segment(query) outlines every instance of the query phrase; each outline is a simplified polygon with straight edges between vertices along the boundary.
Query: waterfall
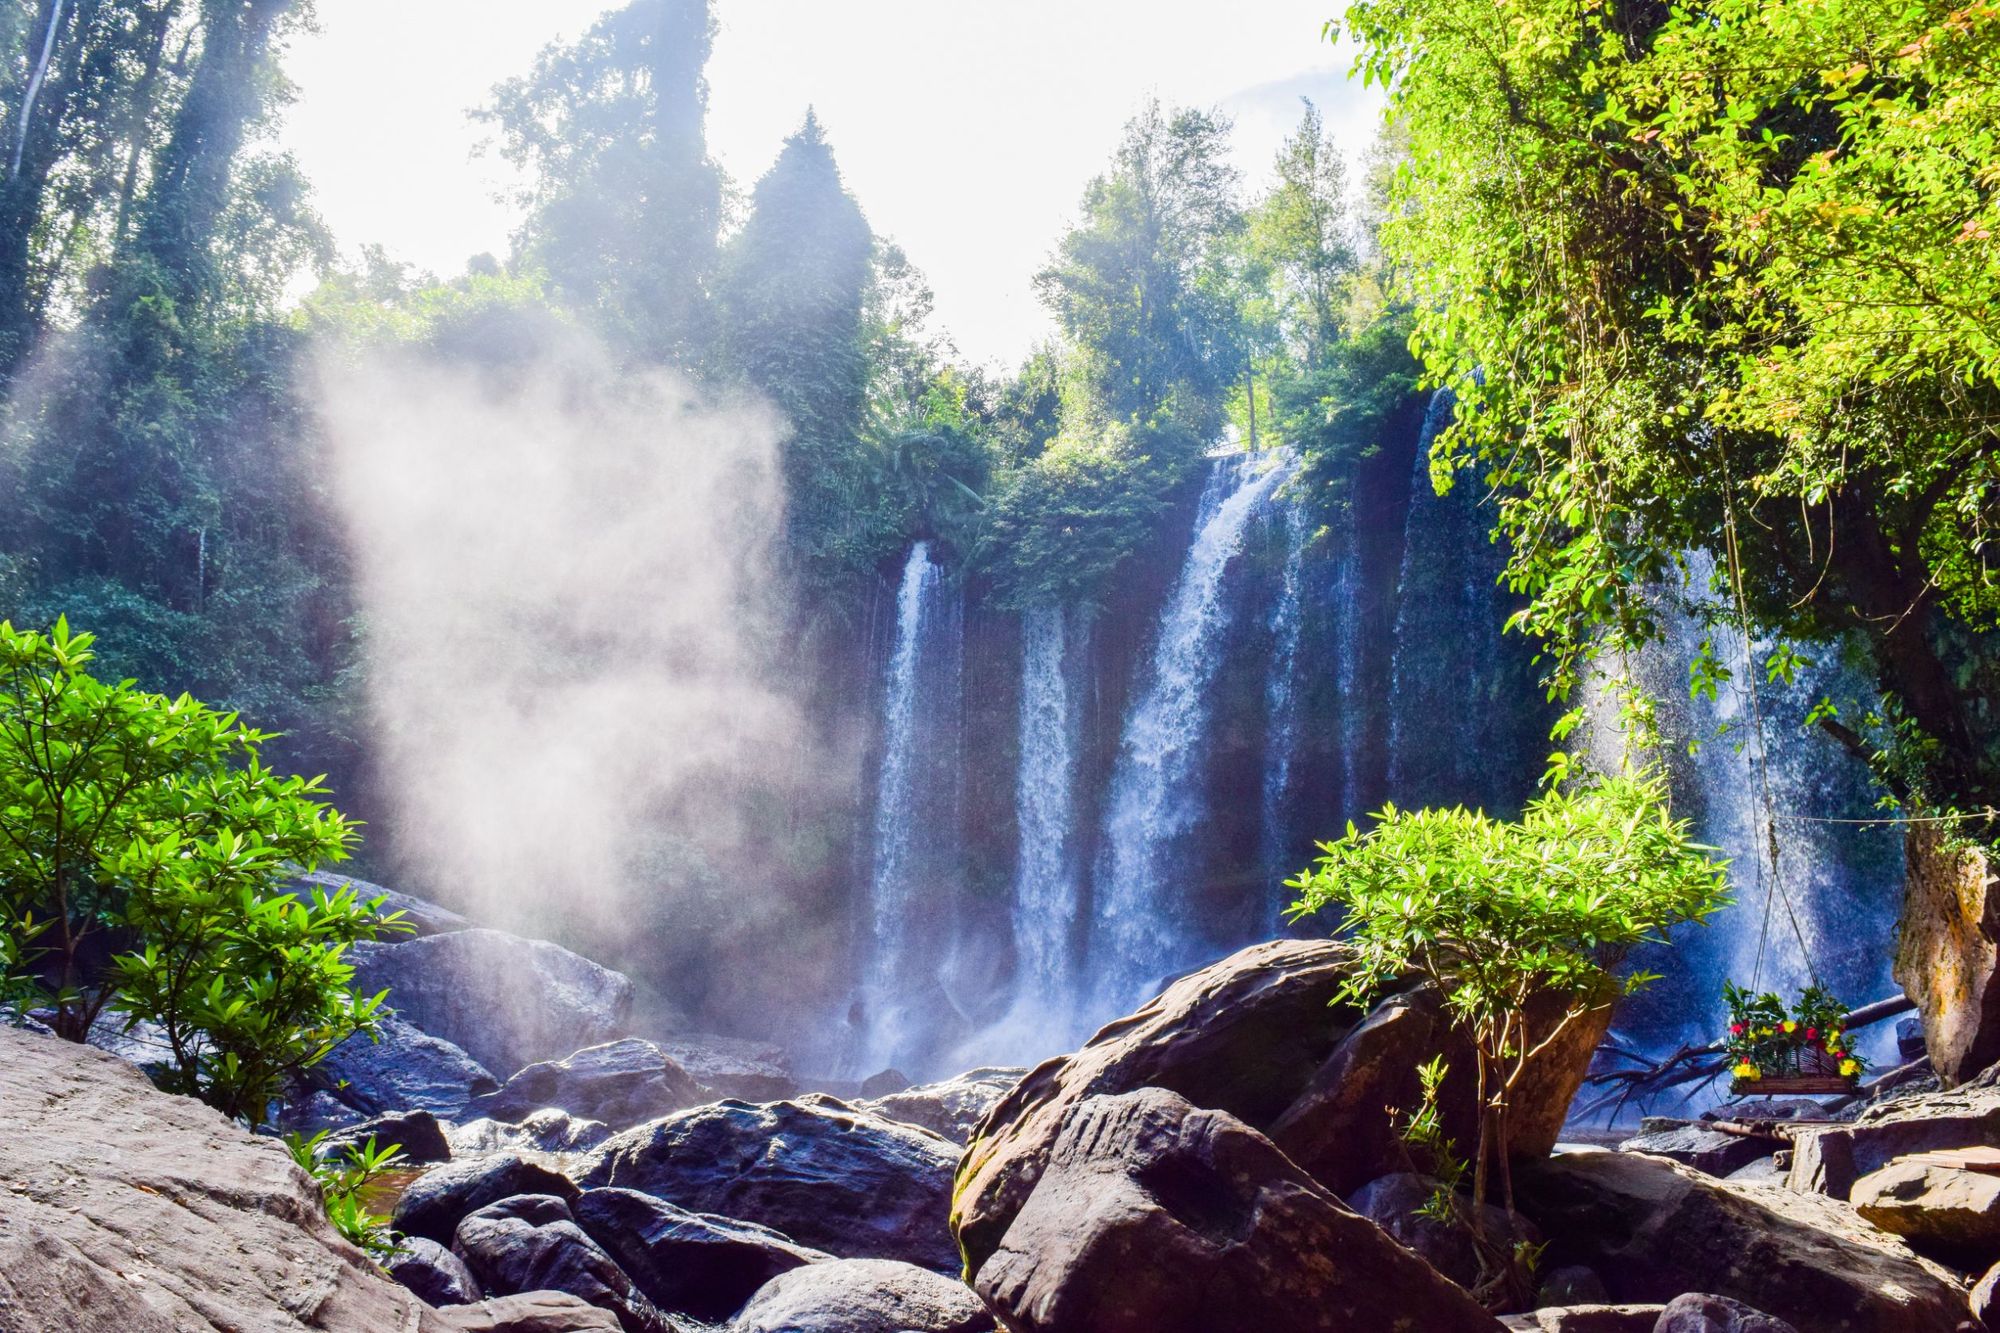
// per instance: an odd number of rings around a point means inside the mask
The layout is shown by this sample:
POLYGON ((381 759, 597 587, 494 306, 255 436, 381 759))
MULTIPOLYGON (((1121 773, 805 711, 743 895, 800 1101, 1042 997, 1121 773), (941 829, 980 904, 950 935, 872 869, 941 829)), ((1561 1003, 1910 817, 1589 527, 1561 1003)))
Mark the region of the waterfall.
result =
POLYGON ((1074 636, 1061 608, 1040 607, 1023 615, 1018 767, 1015 793, 1017 844, 1012 920, 1017 959, 1014 1000, 1008 1014, 978 1041, 982 1059, 1037 1062, 1070 1038, 1076 998, 1075 934, 1079 922, 1081 890, 1076 839, 1076 783, 1080 744, 1080 709, 1072 685, 1071 650, 1085 648, 1087 631, 1080 619, 1074 636))
POLYGON ((1268 927, 1275 931, 1280 925, 1286 900, 1282 882, 1294 868, 1286 864, 1289 847, 1287 804, 1290 797, 1299 718, 1297 663, 1302 631, 1302 592, 1308 520, 1304 504, 1295 499, 1285 507, 1286 554, 1280 590, 1267 623, 1274 643, 1265 686, 1266 740, 1262 800, 1264 864, 1272 900, 1268 927))
POLYGON ((926 1011, 925 992, 937 979, 924 971, 930 960, 919 956, 920 927, 931 924, 928 902, 918 902, 919 887, 948 902, 950 858, 956 856, 960 772, 958 702, 962 647, 955 595, 947 590, 942 568, 931 561, 928 542, 917 542, 909 552, 898 587, 895 638, 885 678, 868 910, 868 962, 864 984, 865 1060, 878 1067, 908 1053, 939 1014, 926 1011))
POLYGON ((1361 769, 1366 713, 1361 700, 1361 675, 1365 642, 1361 620, 1363 579, 1359 520, 1351 501, 1341 515, 1340 552, 1334 572, 1332 599, 1334 666, 1338 707, 1337 718, 1341 775, 1338 821, 1357 820, 1364 814, 1361 769))
POLYGON ((22 166, 26 140, 34 106, 51 60, 63 13, 65 0, 51 0, 47 27, 40 52, 24 91, 10 171, 10 179, 18 177, 22 166))
POLYGON ((1215 461, 1199 505, 1193 540, 1164 610, 1145 679, 1128 714, 1109 790, 1096 897, 1092 960, 1100 995, 1109 1007, 1128 1004, 1147 986, 1189 960, 1191 922, 1169 880, 1185 873, 1169 863, 1169 855, 1201 816, 1202 749, 1209 716, 1208 688, 1217 669, 1217 643, 1232 610, 1222 595, 1223 574, 1242 545, 1249 520, 1287 470, 1269 456, 1235 456, 1215 461))

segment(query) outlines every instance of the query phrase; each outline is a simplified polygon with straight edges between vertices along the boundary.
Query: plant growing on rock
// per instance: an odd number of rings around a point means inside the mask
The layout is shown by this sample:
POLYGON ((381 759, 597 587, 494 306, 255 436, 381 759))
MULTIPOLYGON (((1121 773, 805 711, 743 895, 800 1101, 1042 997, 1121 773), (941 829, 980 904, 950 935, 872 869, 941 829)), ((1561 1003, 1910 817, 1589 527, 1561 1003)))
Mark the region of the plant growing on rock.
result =
POLYGON ((319 1185, 329 1220, 342 1236, 380 1262, 396 1252, 400 1239, 385 1216, 371 1211, 365 1204, 366 1192, 385 1175, 403 1168, 401 1144, 380 1147, 372 1135, 364 1144, 350 1145, 337 1155, 323 1156, 318 1151, 330 1131, 322 1130, 309 1138, 295 1133, 285 1135, 285 1143, 295 1163, 319 1185))
POLYGON ((78 1042, 115 1006, 129 1028, 143 1019, 160 1025, 172 1058, 163 1083, 256 1125, 287 1076, 312 1065, 348 1036, 375 1028, 383 996, 356 997, 343 955, 348 943, 408 927, 347 891, 301 900, 282 891, 294 868, 343 859, 356 834, 347 820, 323 800, 322 780, 273 774, 258 761, 266 735, 186 695, 171 698, 91 676, 92 638, 59 621, 46 635, 0 623, 0 940, 0 970, 50 1009, 57 1035, 78 1042))
POLYGON ((1436 985, 1452 1022, 1473 1047, 1480 1119, 1472 1173, 1473 1216, 1488 1199, 1490 1170, 1498 1166, 1504 1204, 1514 1207, 1507 1148, 1511 1101, 1533 1059, 1586 1015, 1654 978, 1641 972, 1618 977, 1613 970, 1633 945, 1663 940, 1677 922, 1702 921, 1726 902, 1724 868, 1666 808, 1663 776, 1616 776, 1537 799, 1514 824, 1461 808, 1408 812, 1386 807, 1373 828, 1324 845, 1316 868, 1288 883, 1298 894, 1294 919, 1338 906, 1358 957, 1340 998, 1364 1005, 1412 971, 1436 985))

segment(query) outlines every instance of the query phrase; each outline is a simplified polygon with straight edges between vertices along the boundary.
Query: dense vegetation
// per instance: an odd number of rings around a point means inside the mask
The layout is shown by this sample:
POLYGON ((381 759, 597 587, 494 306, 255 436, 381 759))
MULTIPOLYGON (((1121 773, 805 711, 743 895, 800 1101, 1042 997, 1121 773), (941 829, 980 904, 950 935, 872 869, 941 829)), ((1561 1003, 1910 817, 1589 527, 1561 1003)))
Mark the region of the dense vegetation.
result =
MULTIPOLYGON (((1813 720, 1871 762, 1890 790, 1916 807, 1988 813, 2000 800, 2000 662, 1993 635, 2000 613, 1991 542, 2000 514, 2000 343, 1994 339, 2000 296, 1999 104, 1990 81, 2000 31, 1988 8, 1953 3, 1786 5, 1754 0, 1589 5, 1533 0, 1504 13, 1462 0, 1363 0, 1346 18, 1408 141, 1383 236, 1429 374, 1458 391, 1457 427, 1438 447, 1438 465, 1472 469, 1500 490, 1515 583, 1534 599, 1520 622, 1550 643, 1556 684, 1574 685, 1586 657, 1639 644, 1658 633, 1657 602, 1644 595, 1691 549, 1714 553, 1723 606, 1716 633, 1786 636, 1860 653, 1880 690, 1880 706, 1827 699, 1813 720)), ((1795 666, 1781 650, 1767 670, 1788 676, 1795 666)))

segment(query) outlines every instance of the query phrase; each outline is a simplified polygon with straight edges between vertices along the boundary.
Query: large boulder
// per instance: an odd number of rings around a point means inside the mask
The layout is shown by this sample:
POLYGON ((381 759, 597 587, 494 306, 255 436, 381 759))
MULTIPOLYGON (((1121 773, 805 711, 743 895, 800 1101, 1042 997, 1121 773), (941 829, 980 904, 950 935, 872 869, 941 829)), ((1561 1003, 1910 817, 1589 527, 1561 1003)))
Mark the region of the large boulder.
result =
POLYGON ((950 1273, 960 1265, 946 1221, 956 1149, 939 1136, 830 1102, 753 1104, 727 1101, 683 1111, 610 1138, 588 1158, 576 1177, 586 1188, 618 1187, 653 1195, 689 1211, 738 1218, 772 1228, 806 1246, 848 1258, 894 1258, 950 1273))
POLYGON ((1013 1333, 1216 1333, 1220 1330, 1286 1329, 1288 1333, 1497 1333, 1499 1323, 1462 1290, 1312 1180, 1265 1138, 1228 1113, 1198 1109, 1174 1092, 1151 1088, 1087 1100, 1071 1108, 1031 1193, 992 1252, 972 1273, 973 1285, 1013 1333))
POLYGON ((1956 1088, 1913 1095, 1869 1106, 1850 1123, 1793 1132, 1794 1150, 1787 1183, 1801 1193, 1821 1193, 1847 1200, 1856 1180, 1884 1167, 1897 1158, 1923 1152, 1981 1146, 2000 1146, 2000 1065, 1956 1088))
POLYGON ((890 1260, 848 1259, 797 1269, 775 1278, 755 1294, 730 1326, 732 1333, 992 1333, 994 1320, 971 1290, 960 1283, 922 1268, 890 1260))
POLYGON ((1504 1318, 1501 1322, 1506 1329, 1524 1333, 1654 1333, 1655 1326, 1665 1307, 1660 1304, 1621 1304, 1588 1303, 1538 1308, 1533 1311, 1504 1318))
POLYGON ((800 1086, 791 1069, 789 1054, 775 1043, 712 1034, 684 1033, 654 1038, 662 1052, 718 1097, 757 1102, 785 1100, 797 1095, 800 1086))
POLYGON ((640 1292, 627 1274, 575 1222, 564 1199, 553 1195, 527 1195, 492 1204, 465 1217, 458 1226, 452 1248, 486 1290, 500 1295, 540 1291, 563 1291, 614 1314, 625 1333, 677 1333, 674 1325, 640 1292))
POLYGON ((456 1307, 436 1312, 436 1321, 450 1333, 623 1333, 616 1316, 567 1293, 539 1291, 488 1299, 473 1305, 456 1307))
POLYGON ((610 1138, 612 1129, 600 1121, 579 1119, 562 1110, 548 1109, 530 1113, 517 1123, 480 1118, 448 1128, 445 1134, 455 1156, 481 1156, 505 1152, 563 1154, 585 1152, 610 1138))
POLYGON ((382 1262, 385 1270, 397 1281, 431 1305, 439 1307, 471 1304, 480 1300, 483 1294, 476 1279, 460 1257, 439 1243, 422 1237, 405 1236, 400 1239, 396 1251, 382 1262))
POLYGON ((1917 1004, 1930 1061, 1947 1087, 1969 1079, 2000 1059, 2000 882, 1983 852, 1955 843, 1941 826, 1914 823, 1906 835, 1906 892, 1893 976, 1917 1004))
POLYGON ((1960 1267, 1981 1271, 2000 1258, 2000 1176, 1935 1165, 1904 1159, 1864 1176, 1854 1184, 1850 1198, 1857 1213, 1875 1226, 1902 1237, 1915 1251, 1960 1267))
POLYGON ((551 1060, 621 1036, 633 1002, 633 987, 626 977, 548 941, 529 940, 491 929, 469 929, 403 941, 355 944, 347 956, 356 966, 356 986, 369 993, 386 987, 398 1016, 426 1032, 455 1043, 496 1074, 505 1077, 533 1062, 551 1060))
POLYGON ((858 1107, 885 1118, 915 1124, 962 1145, 968 1142, 976 1126, 1028 1071, 1020 1068, 979 1068, 946 1080, 908 1088, 857 1102, 858 1107))
POLYGON ((410 1166, 431 1165, 452 1160, 452 1150, 443 1125, 429 1111, 417 1110, 408 1113, 378 1117, 329 1134, 317 1147, 316 1155, 322 1160, 346 1158, 353 1150, 364 1149, 372 1143, 379 1152, 393 1147, 400 1150, 399 1163, 410 1166))
POLYGON ((9 1333, 69 1333, 97 1329, 157 1333, 229 1328, 271 1333, 374 1333, 441 1328, 426 1306, 338 1236, 327 1222, 317 1189, 274 1139, 254 1137, 199 1101, 159 1093, 138 1071, 116 1057, 51 1037, 0 1027, 0 1325, 9 1333))
MULTIPOLYGON (((1447 1134, 1467 1144, 1477 1131, 1472 1058, 1444 1023, 1434 996, 1419 988, 1387 995, 1367 1014, 1338 999, 1353 966, 1353 951, 1337 941, 1280 940, 1254 946, 1175 982, 1138 1012, 1104 1027, 1080 1051, 1036 1067, 1001 1099, 976 1130, 960 1168, 953 1203, 953 1226, 973 1267, 987 1259, 1030 1193, 1069 1109, 1091 1097, 1155 1087, 1173 1091, 1197 1106, 1225 1111, 1270 1136, 1284 1152, 1336 1195, 1409 1165, 1392 1107, 1406 1111, 1418 1105, 1418 1065, 1441 1050, 1452 1066, 1439 1102, 1447 1134)), ((1609 1015, 1595 1010, 1536 1058, 1516 1098, 1512 1144, 1521 1160, 1547 1155, 1609 1015)))
POLYGON ((1778 1189, 1721 1182, 1665 1159, 1625 1153, 1583 1152, 1559 1156, 1515 1175, 1517 1204, 1548 1236, 1547 1264, 1587 1263, 1602 1276, 1616 1301, 1665 1302, 1691 1290, 1727 1296, 1814 1333, 1954 1333, 1965 1314, 1965 1296, 1948 1273, 1924 1262, 1894 1238, 1869 1227, 1843 1205, 1778 1189))
POLYGON ((1757 1162, 1768 1160, 1781 1145, 1767 1139, 1724 1133, 1696 1122, 1673 1127, 1655 1129, 1627 1139, 1619 1145, 1619 1151, 1643 1153, 1668 1158, 1712 1176, 1727 1177, 1757 1162))
POLYGON ((1792 1325, 1725 1297, 1699 1293, 1687 1293, 1666 1304, 1652 1333, 1800 1333, 1792 1325))
MULTIPOLYGON (((1396 1173, 1368 1183, 1345 1197, 1347 1205, 1428 1262, 1436 1270, 1462 1287, 1473 1288, 1481 1275, 1479 1251, 1470 1222, 1472 1206, 1469 1200, 1452 1196, 1450 1220, 1437 1216, 1435 1202, 1442 1187, 1436 1179, 1413 1173, 1396 1173)), ((1504 1253, 1513 1254, 1518 1246, 1537 1246, 1543 1238, 1525 1219, 1489 1204, 1482 1207, 1486 1238, 1504 1253)))
POLYGON ((724 1321, 773 1278, 807 1264, 832 1260, 832 1256, 797 1245, 772 1229, 717 1216, 692 1213, 649 1195, 622 1189, 586 1190, 571 1210, 580 1226, 614 1258, 639 1288, 663 1310, 709 1321, 724 1321))
POLYGON ((397 1200, 392 1219, 396 1231, 450 1244, 462 1219, 476 1210, 515 1196, 547 1194, 572 1201, 581 1192, 567 1177, 514 1154, 505 1153, 483 1158, 459 1160, 426 1173, 409 1184, 397 1200))
POLYGON ((317 1097, 296 1096, 279 1116, 282 1127, 308 1132, 404 1111, 424 1110, 446 1119, 455 1118, 469 1099, 496 1090, 500 1084, 488 1069, 456 1045, 393 1016, 386 1019, 377 1041, 365 1036, 350 1036, 300 1081, 301 1094, 317 1093, 317 1097))
POLYGON ((581 1049, 558 1061, 538 1062, 519 1070, 497 1091, 471 1100, 465 1107, 466 1116, 518 1122, 539 1110, 557 1109, 586 1120, 601 1121, 615 1130, 627 1129, 706 1100, 698 1083, 654 1043, 638 1038, 625 1038, 581 1049))

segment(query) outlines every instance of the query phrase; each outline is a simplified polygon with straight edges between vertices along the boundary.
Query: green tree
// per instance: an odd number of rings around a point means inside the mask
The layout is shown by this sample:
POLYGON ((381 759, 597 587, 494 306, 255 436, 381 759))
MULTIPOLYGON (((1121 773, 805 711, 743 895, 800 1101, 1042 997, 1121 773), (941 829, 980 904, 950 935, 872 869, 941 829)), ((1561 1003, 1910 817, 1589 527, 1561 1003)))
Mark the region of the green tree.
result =
POLYGON ((2000 590, 1990 560, 2000 509, 2000 349, 1991 312, 2000 306, 2000 196, 1991 188, 2000 106, 1989 85, 1996 27, 1950 0, 1793 7, 1766 0, 1710 0, 1683 7, 1533 1, 1500 17, 1465 0, 1366 0, 1347 12, 1370 77, 1384 84, 1409 146, 1382 235, 1416 315, 1414 344, 1433 376, 1458 392, 1457 426, 1437 444, 1441 465, 1476 467, 1499 486, 1513 581, 1533 599, 1519 623, 1550 641, 1555 686, 1573 686, 1592 652, 1627 647, 1659 632, 1642 585, 1668 578, 1681 551, 1715 554, 1739 633, 1858 641, 1869 654, 1884 706, 1876 717, 1818 709, 1818 720, 1912 803, 1980 811, 2000 805, 2000 730, 1988 702, 2000 688, 2000 590))
POLYGON ((704 361, 710 328, 707 286, 714 272, 724 196, 724 176, 707 152, 704 124, 709 97, 703 72, 716 30, 707 0, 634 0, 598 19, 578 42, 545 48, 530 74, 502 83, 482 117, 499 127, 503 155, 529 173, 521 201, 528 211, 518 242, 522 257, 546 270, 558 295, 592 314, 609 335, 647 359, 693 367, 704 361))
POLYGON ((754 188, 750 217, 724 253, 718 287, 724 355, 729 368, 776 403, 793 430, 784 453, 792 554, 810 579, 828 579, 873 562, 873 523, 856 517, 869 467, 862 448, 870 385, 862 319, 871 276, 872 234, 860 208, 846 189, 817 117, 810 110, 801 129, 787 140, 775 164, 754 188))
POLYGON ((280 890, 295 868, 345 858, 355 835, 349 823, 325 802, 321 780, 275 775, 258 761, 266 736, 184 695, 172 699, 91 675, 92 639, 59 621, 46 635, 0 623, 0 933, 45 992, 58 1036, 81 1042, 109 1007, 162 1025, 173 1055, 167 1084, 257 1124, 284 1081, 356 1032, 373 1029, 382 997, 355 997, 344 947, 399 924, 346 892, 301 902, 280 890))
POLYGON ((1725 904, 1725 870, 1666 809, 1663 778, 1618 777, 1535 800, 1515 825, 1463 810, 1381 811, 1373 828, 1325 844, 1314 869, 1287 884, 1300 895, 1291 913, 1298 918, 1337 908, 1358 959, 1341 997, 1363 1004, 1412 971, 1435 984, 1454 1025, 1474 1049, 1480 1122, 1473 1176, 1474 1218, 1488 1198, 1490 1171, 1498 1167, 1505 1206, 1513 1208, 1509 1152, 1511 1100, 1532 1059, 1588 1014, 1653 978, 1640 973, 1617 978, 1611 970, 1631 947, 1664 940, 1677 923, 1702 921, 1725 904))

